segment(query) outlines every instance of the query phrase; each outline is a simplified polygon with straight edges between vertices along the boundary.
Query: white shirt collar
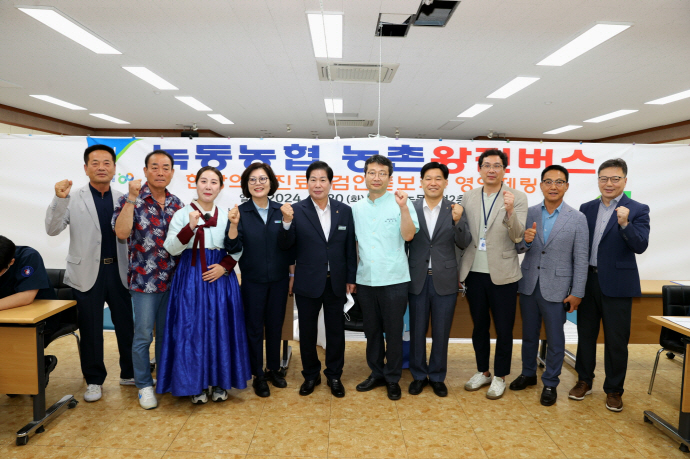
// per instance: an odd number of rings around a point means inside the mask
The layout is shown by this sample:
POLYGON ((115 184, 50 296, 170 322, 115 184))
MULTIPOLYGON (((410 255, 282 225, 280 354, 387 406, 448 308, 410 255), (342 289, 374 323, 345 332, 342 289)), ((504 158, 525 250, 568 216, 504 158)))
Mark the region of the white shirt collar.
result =
POLYGON ((424 200, 423 208, 427 208, 428 209, 432 212, 436 209, 440 207, 442 203, 442 200, 439 201, 437 205, 433 208, 430 207, 425 197, 424 200))
POLYGON ((330 198, 327 202, 327 206, 322 210, 314 200, 310 198, 317 211, 318 212, 322 212, 322 213, 330 210, 330 198))

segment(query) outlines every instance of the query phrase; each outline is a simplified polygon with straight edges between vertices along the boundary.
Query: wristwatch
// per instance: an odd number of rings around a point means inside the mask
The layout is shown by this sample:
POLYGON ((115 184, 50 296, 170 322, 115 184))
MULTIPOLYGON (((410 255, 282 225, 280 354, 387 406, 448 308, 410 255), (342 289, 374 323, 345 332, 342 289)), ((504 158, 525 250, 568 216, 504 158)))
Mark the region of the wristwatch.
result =
POLYGON ((136 201, 133 201, 128 198, 126 198, 126 203, 133 204, 131 205, 136 205, 136 201))

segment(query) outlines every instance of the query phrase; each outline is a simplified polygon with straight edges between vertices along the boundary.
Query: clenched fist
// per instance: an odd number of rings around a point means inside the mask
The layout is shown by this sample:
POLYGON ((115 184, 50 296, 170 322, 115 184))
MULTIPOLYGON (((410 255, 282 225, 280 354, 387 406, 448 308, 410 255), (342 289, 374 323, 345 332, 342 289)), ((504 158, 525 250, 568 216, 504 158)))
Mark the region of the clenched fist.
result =
POLYGON ((532 228, 525 229, 524 240, 527 243, 531 243, 533 242, 536 235, 537 228, 537 224, 538 223, 534 222, 532 228))
POLYGON ((196 227, 198 223, 199 219, 201 215, 201 212, 197 211, 193 211, 189 213, 189 225, 190 229, 194 230, 196 227))
POLYGON ((397 203, 401 208, 406 206, 407 204, 408 194, 404 191, 400 190, 396 190, 394 195, 397 203))
POLYGON ((69 195, 72 185, 72 181, 67 179, 55 183, 55 193, 58 198, 65 198, 69 195))
POLYGON ((232 209, 230 209, 228 214, 228 218, 231 223, 231 224, 236 225, 239 223, 240 218, 240 214, 237 203, 232 209))
POLYGON ((617 217, 618 223, 621 227, 625 227, 628 223, 629 211, 628 207, 620 206, 615 209, 617 213, 617 217))
POLYGON ((286 203, 281 206, 281 210, 283 217, 283 222, 285 223, 289 223, 293 220, 294 214, 294 210, 291 205, 290 203, 286 203))
POLYGON ((514 208, 514 196, 511 192, 507 191, 504 191, 503 194, 504 206, 506 213, 510 219, 511 216, 514 208))
POLYGON ((464 209, 461 205, 457 204, 453 204, 451 205, 452 209, 452 217, 454 222, 459 222, 463 214, 464 210, 464 209))
POLYGON ((141 189, 142 183, 141 185, 142 180, 140 179, 136 179, 138 180, 133 180, 129 182, 129 200, 134 201, 136 201, 137 198, 141 189))

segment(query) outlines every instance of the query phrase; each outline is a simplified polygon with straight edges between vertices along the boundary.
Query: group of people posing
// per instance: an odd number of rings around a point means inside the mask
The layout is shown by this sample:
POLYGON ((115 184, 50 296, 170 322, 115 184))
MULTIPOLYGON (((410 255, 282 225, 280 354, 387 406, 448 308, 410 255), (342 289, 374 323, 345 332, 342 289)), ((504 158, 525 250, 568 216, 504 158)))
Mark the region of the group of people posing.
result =
MULTIPOLYGON (((542 203, 528 208, 526 194, 504 185, 508 156, 496 149, 484 151, 477 161, 483 186, 464 193, 461 206, 444 199, 449 171, 443 163, 429 162, 420 169, 424 198, 412 202, 404 191, 387 192, 394 165, 383 155, 370 156, 363 167, 368 196, 351 206, 329 198, 333 172, 325 161, 312 162, 306 171, 309 199, 281 205, 269 199, 278 189, 278 182, 269 164, 254 162, 241 174, 241 188, 248 201, 225 212, 214 204, 223 187, 223 174, 212 166, 202 167, 196 175, 197 198, 187 205, 167 190, 175 171, 173 156, 159 149, 145 157, 145 181, 130 181, 128 196, 110 188, 116 157, 110 146, 93 145, 83 153, 89 184, 73 192, 71 180, 58 181, 45 221, 47 234, 56 235, 68 227, 71 235, 64 282, 73 288, 79 314, 82 371, 88 387, 83 398, 91 403, 102 398, 106 369, 103 360, 103 305, 109 304, 120 355, 120 384, 138 386, 140 404, 145 410, 157 407, 156 392, 190 397, 193 403, 227 400, 229 388, 246 389, 249 379, 257 396, 270 397, 270 387, 288 387, 280 366, 280 342, 288 294, 294 294, 299 316, 300 348, 304 381, 298 392, 307 397, 321 382, 322 367, 316 348, 319 311, 323 308, 326 336, 325 379, 334 397, 345 397, 342 379, 345 345, 343 308, 349 294, 355 294, 362 309, 369 377, 355 387, 362 392, 385 386, 390 400, 400 400, 403 357, 403 315, 410 304, 410 394, 417 395, 428 385, 440 397, 447 396, 448 344, 459 288, 465 291, 474 325, 472 337, 478 370, 464 386, 469 392, 488 386, 487 399, 502 397, 510 370, 518 291, 523 325, 522 372, 508 387, 517 391, 536 384, 539 335, 543 319, 549 344, 541 398, 543 406, 555 403, 564 353, 566 313, 578 309, 577 383, 568 396, 579 401, 592 391, 600 321, 605 335, 606 407, 621 411, 633 297, 641 295, 635 254, 646 251, 649 233, 649 207, 626 196, 627 164, 621 159, 606 160, 598 169, 600 197, 575 209, 564 203, 570 173, 560 165, 547 166, 541 173, 542 203), (490 328, 492 316, 497 338, 492 378, 490 370, 490 328), (156 381, 152 376, 149 355, 155 329, 156 381), (426 335, 431 323, 432 347, 427 360, 426 335), (239 262, 241 284, 233 270, 239 262), (526 254, 520 266, 518 254, 526 254)), ((17 247, 0 235, 0 310, 52 296, 40 255, 28 247, 17 247)), ((47 374, 58 364, 54 356, 46 357, 47 374)))

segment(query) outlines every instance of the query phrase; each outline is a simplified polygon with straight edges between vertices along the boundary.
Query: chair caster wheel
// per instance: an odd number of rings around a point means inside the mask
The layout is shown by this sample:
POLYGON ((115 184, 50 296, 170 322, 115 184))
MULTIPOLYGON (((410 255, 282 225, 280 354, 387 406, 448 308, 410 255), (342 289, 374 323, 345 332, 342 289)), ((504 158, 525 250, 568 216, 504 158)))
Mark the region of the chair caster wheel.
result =
POLYGON ((646 416, 644 416, 644 422, 647 423, 653 424, 653 422, 646 416))
POLYGON ((679 448, 681 452, 688 453, 690 450, 687 445, 683 444, 681 444, 679 448))
POLYGON ((36 429, 35 433, 37 433, 37 434, 45 432, 45 430, 44 426, 40 426, 40 427, 36 429))
POLYGON ((76 407, 77 406, 79 402, 76 400, 71 400, 68 405, 68 409, 72 409, 76 407))
POLYGON ((667 352, 666 355, 668 359, 674 359, 675 355, 673 352, 667 352))
POLYGON ((21 437, 17 437, 16 440, 16 445, 18 446, 22 446, 27 444, 29 440, 29 438, 28 436, 25 436, 21 437))

